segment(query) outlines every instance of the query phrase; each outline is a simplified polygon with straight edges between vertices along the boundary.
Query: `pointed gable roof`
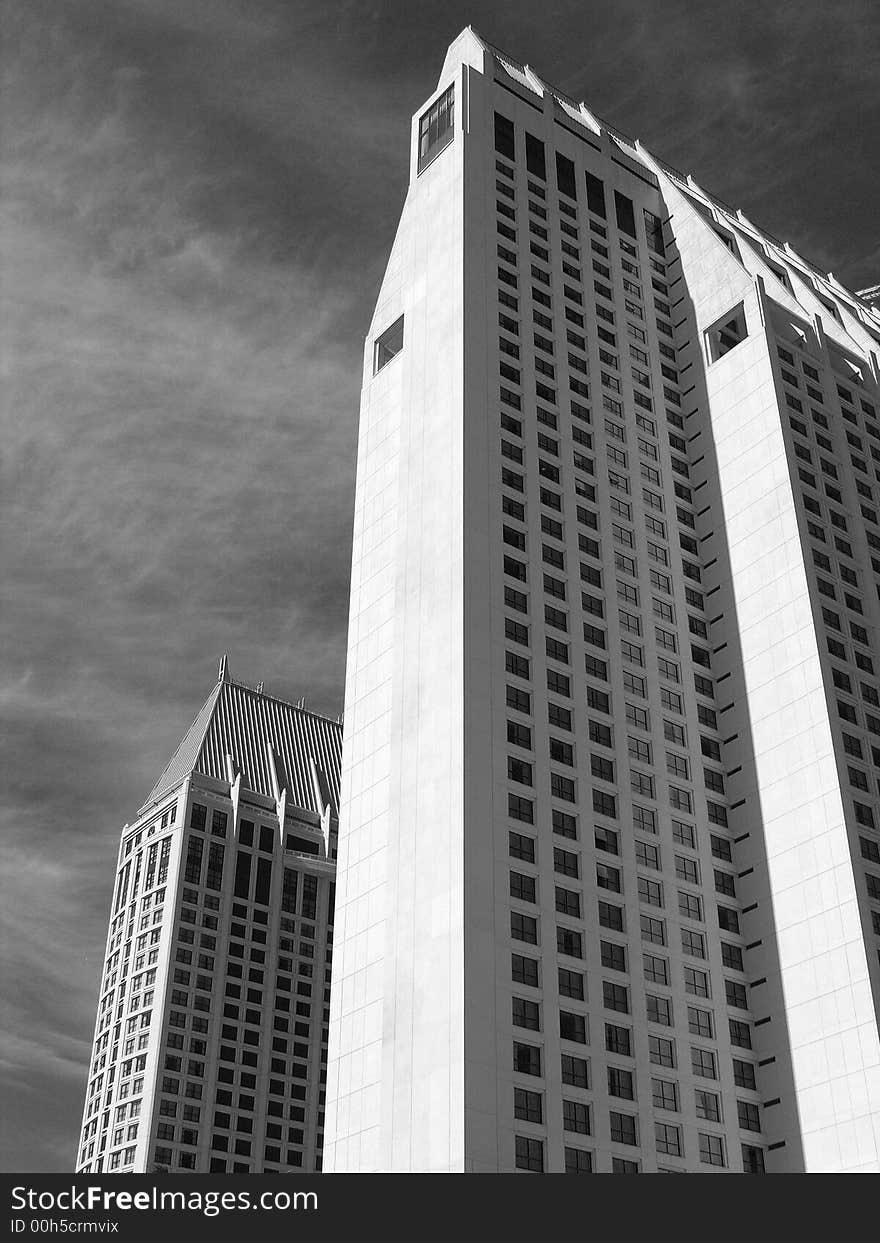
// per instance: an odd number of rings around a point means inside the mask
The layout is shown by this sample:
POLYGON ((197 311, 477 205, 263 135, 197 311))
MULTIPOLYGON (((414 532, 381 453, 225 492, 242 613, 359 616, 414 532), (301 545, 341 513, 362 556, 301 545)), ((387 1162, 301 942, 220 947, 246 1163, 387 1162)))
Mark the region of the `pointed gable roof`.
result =
POLYGON ((244 788, 273 799, 281 789, 287 789, 289 802, 320 815, 324 808, 318 804, 328 797, 334 815, 338 815, 342 736, 341 724, 235 682, 228 675, 225 662, 221 663, 220 677, 144 804, 145 809, 195 772, 225 782, 230 779, 226 756, 230 756, 244 788))

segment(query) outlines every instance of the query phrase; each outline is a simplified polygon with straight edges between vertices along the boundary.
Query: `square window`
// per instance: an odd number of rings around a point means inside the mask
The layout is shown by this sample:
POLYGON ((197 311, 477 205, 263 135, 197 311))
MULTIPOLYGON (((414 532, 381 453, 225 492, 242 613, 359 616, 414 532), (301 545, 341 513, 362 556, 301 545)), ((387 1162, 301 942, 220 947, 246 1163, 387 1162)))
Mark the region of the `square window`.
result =
POLYGON ((699 1153, 701 1163, 715 1166, 724 1167, 726 1163, 724 1155, 724 1142, 721 1136, 698 1133, 699 1153))
POLYGON ((562 1075, 562 1082, 585 1090, 589 1088, 589 1071, 588 1064, 585 1059, 562 1053, 561 1061, 562 1075))
POLYGON ((591 1133, 590 1122, 589 1106, 581 1102, 567 1100, 563 1100, 563 1130, 589 1135, 591 1133))
POLYGON ((611 1111, 609 1116, 611 1137, 612 1142, 634 1146, 638 1145, 636 1120, 634 1116, 611 1111))

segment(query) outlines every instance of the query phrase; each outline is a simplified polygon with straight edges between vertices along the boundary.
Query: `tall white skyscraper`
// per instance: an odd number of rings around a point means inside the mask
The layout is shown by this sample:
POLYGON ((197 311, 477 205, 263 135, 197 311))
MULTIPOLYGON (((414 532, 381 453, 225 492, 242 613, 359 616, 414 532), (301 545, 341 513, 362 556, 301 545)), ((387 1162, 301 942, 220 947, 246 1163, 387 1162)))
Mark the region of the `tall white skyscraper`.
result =
POLYGON ((880 606, 879 319, 877 309, 468 29, 449 47, 436 90, 412 120, 410 185, 366 344, 355 509, 325 1167, 332 1171, 877 1171, 880 1167, 880 834, 880 606))
POLYGON ((122 830, 76 1169, 82 1173, 202 1173, 313 1172, 321 1168, 342 725, 232 680, 224 656, 217 683, 133 823, 122 830))

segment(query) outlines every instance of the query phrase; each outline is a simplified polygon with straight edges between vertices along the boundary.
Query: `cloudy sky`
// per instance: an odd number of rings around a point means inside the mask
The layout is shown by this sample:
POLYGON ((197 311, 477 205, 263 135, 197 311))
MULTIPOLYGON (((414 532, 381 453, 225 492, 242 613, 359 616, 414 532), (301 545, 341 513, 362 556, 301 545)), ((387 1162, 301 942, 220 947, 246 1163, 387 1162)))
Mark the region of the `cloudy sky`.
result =
POLYGON ((292 0, 6 0, 3 6, 2 265, 3 392, 0 494, 0 781, 2 989, 3 1170, 66 1170, 74 1158, 118 832, 140 805, 213 683, 220 654, 228 650, 233 675, 335 715, 341 708, 361 342, 406 187, 408 119, 434 87, 448 42, 468 23, 750 216, 856 289, 880 280, 875 173, 880 130, 876 70, 880 25, 875 0, 702 0, 543 0, 539 3, 292 0))

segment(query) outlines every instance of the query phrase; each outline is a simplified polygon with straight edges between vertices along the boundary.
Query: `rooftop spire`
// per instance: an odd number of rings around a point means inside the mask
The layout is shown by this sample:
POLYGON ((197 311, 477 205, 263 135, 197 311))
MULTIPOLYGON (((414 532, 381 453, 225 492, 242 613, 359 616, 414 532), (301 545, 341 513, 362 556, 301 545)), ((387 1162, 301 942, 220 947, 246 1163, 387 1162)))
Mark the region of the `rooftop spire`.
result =
POLYGON ((224 652, 221 658, 218 673, 218 681, 224 682, 229 680, 228 661, 227 653, 224 652))

